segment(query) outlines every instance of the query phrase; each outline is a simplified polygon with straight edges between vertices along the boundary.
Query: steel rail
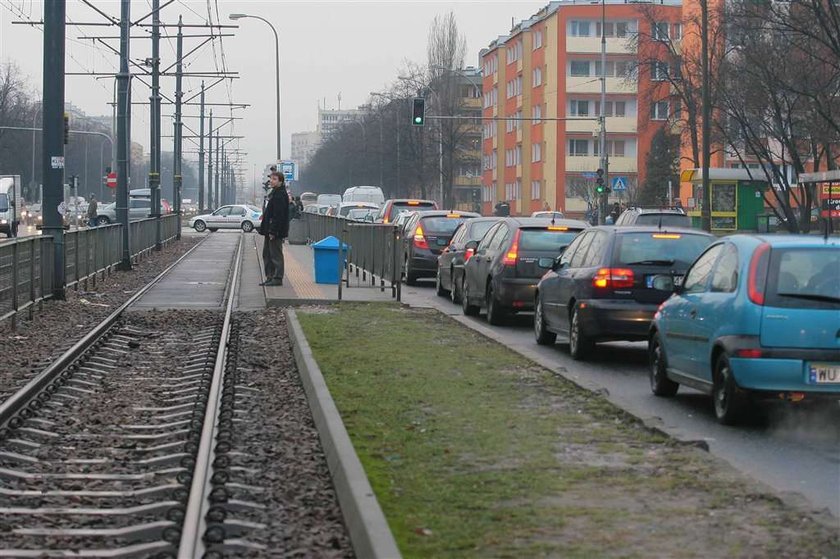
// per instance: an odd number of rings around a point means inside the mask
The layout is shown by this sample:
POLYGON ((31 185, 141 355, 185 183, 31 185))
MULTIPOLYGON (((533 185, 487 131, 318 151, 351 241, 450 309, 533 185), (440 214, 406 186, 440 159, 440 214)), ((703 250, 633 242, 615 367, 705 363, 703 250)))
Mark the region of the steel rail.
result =
POLYGON ((90 331, 86 335, 23 387, 0 405, 0 428, 4 427, 21 411, 31 402, 54 380, 80 357, 100 340, 114 325, 126 309, 132 305, 144 295, 174 268, 186 258, 205 241, 208 237, 204 239, 191 248, 175 262, 168 267, 90 331))
POLYGON ((218 431, 218 422, 222 399, 222 390, 227 361, 232 314, 235 303, 241 267, 243 241, 244 237, 240 234, 240 240, 236 251, 235 262, 227 294, 227 304, 210 388, 207 401, 200 442, 196 456, 190 492, 182 526, 182 532, 177 557, 182 558, 204 557, 205 551, 204 535, 206 530, 206 519, 209 506, 208 496, 210 491, 215 457, 215 444, 218 431))

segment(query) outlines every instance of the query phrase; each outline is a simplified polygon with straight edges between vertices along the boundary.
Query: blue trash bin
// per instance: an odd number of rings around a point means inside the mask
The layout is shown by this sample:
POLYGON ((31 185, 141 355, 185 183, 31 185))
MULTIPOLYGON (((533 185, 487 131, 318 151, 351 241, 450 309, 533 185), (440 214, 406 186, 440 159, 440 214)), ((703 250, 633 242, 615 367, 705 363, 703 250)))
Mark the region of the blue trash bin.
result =
MULTIPOLYGON (((339 249, 339 239, 333 236, 329 236, 312 245, 314 256, 314 275, 316 283, 338 285, 341 275, 341 267, 339 263, 338 253, 339 249)), ((342 244, 342 253, 346 262, 347 244, 342 244)))

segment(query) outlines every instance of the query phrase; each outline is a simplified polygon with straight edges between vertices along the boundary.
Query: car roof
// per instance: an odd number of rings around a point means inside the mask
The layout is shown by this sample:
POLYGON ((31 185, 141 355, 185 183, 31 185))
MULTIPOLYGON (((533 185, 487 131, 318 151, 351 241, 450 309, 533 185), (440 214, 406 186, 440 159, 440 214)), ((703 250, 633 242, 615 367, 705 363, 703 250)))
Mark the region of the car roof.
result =
POLYGON ((519 227, 547 227, 553 225, 559 227, 564 227, 580 229, 587 229, 591 227, 588 223, 580 220, 568 219, 556 219, 537 217, 506 217, 505 220, 511 221, 519 227))
POLYGON ((710 237, 714 237, 713 235, 702 230, 684 227, 666 226, 659 227, 655 225, 633 225, 617 227, 612 225, 593 226, 592 229, 603 230, 617 234, 646 233, 670 233, 691 234, 702 235, 710 237))
POLYGON ((471 217, 476 218, 481 217, 480 214, 473 212, 453 210, 419 210, 414 212, 419 214, 420 218, 448 216, 448 215, 456 213, 464 217, 471 217))
POLYGON ((401 203, 416 202, 422 204, 432 204, 436 203, 432 200, 413 198, 400 198, 396 199, 388 199, 385 203, 391 202, 392 203, 401 203))
POLYGON ((686 215, 684 211, 676 208, 641 208, 635 207, 633 208, 629 208, 625 211, 641 214, 667 214, 686 215))
POLYGON ((721 240, 729 240, 738 243, 742 243, 752 241, 756 244, 765 242, 776 248, 792 248, 797 247, 820 248, 825 247, 840 248, 840 236, 829 236, 827 240, 823 235, 804 235, 782 234, 738 234, 725 237, 721 240))
POLYGON ((356 202, 351 201, 349 202, 341 202, 338 207, 340 208, 352 206, 354 207, 375 208, 379 208, 379 205, 371 202, 358 201, 356 202))

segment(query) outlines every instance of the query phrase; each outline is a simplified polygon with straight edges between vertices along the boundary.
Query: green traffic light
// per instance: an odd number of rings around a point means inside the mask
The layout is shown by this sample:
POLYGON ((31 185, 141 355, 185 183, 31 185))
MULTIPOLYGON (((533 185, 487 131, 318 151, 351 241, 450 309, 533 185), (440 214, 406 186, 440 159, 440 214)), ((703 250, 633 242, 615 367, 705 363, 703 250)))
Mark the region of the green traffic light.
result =
POLYGON ((422 118, 418 116, 419 117, 415 117, 415 123, 420 124, 422 122, 422 118))

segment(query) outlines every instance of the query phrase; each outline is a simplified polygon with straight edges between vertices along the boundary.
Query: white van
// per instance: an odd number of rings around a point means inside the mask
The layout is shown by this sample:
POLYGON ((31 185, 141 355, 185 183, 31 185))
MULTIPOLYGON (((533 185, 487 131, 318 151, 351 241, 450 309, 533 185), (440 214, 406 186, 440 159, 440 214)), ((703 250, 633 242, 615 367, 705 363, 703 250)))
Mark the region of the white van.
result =
POLYGON ((363 202, 375 204, 380 207, 385 200, 384 194, 381 188, 374 186, 355 186, 347 189, 344 193, 343 202, 363 202))
POLYGON ((343 202, 341 194, 319 194, 315 203, 319 205, 333 206, 337 206, 343 202))

